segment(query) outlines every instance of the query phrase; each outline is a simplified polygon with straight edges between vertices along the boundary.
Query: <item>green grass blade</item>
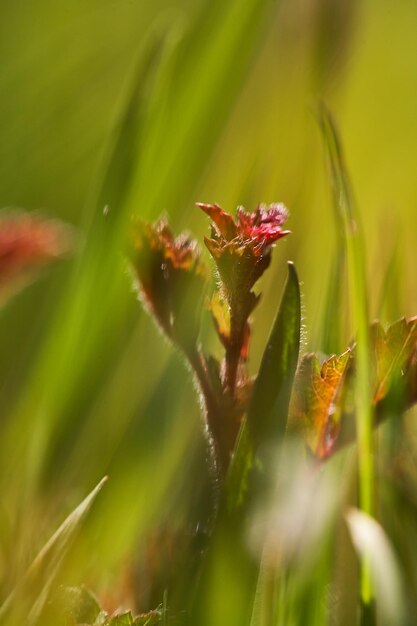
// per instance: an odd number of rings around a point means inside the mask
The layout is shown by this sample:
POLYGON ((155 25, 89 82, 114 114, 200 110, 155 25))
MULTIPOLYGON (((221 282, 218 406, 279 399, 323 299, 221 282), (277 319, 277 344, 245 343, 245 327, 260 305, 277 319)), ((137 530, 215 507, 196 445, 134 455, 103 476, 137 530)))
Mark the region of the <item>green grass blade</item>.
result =
POLYGON ((22 617, 22 622, 29 625, 36 622, 47 600, 51 586, 59 570, 61 564, 77 531, 78 531, 93 503, 106 481, 105 476, 79 505, 73 510, 39 552, 19 584, 11 593, 0 608, 0 623, 5 623, 16 614, 22 617))
POLYGON ((326 296, 323 319, 321 326, 321 332, 320 351, 326 355, 337 354, 341 354, 346 344, 343 341, 344 334, 343 319, 340 313, 344 304, 344 292, 346 288, 346 276, 345 271, 346 263, 344 247, 339 246, 336 252, 335 261, 331 268, 330 273, 326 296))
POLYGON ((120 334, 127 307, 131 298, 121 255, 127 218, 123 210, 125 194, 138 157, 137 139, 145 120, 149 95, 163 55, 166 32, 150 38, 131 77, 116 129, 113 133, 96 190, 90 200, 93 209, 88 214, 89 228, 67 285, 66 292, 57 306, 55 323, 50 330, 21 403, 18 407, 8 437, 26 460, 26 488, 28 492, 35 488, 49 462, 49 445, 59 425, 70 414, 83 414, 76 402, 82 393, 85 377, 103 376, 102 366, 106 363, 111 366, 115 348, 122 338, 120 334), (97 352, 103 353, 103 345, 110 347, 104 359, 97 359, 97 352), (103 215, 104 198, 110 206, 108 216, 103 215))
POLYGON ((401 253, 401 248, 399 244, 399 240, 397 240, 394 246, 388 261, 383 277, 380 290, 377 312, 377 318, 386 323, 391 322, 401 316, 404 310, 404 298, 403 281, 398 278, 405 275, 405 270, 401 253))
POLYGON ((139 211, 147 217, 166 208, 173 212, 184 211, 184 203, 196 201, 192 193, 216 143, 239 90, 260 43, 271 5, 266 0, 248 0, 243 3, 237 0, 226 3, 216 0, 206 4, 194 23, 190 26, 167 67, 165 80, 158 93, 158 114, 145 138, 145 144, 139 171, 130 193, 130 206, 133 211, 139 211), (236 65, 237 54, 240 61, 236 65))
MULTIPOLYGON (((356 352, 357 364, 355 386, 355 397, 359 463, 359 499, 361 509, 370 516, 374 512, 374 477, 373 416, 371 390, 369 320, 367 296, 366 271, 363 236, 352 194, 339 138, 333 121, 327 109, 322 105, 319 112, 319 119, 327 153, 332 186, 336 197, 339 214, 344 226, 344 235, 346 248, 351 316, 357 343, 356 352)), ((367 604, 372 597, 369 569, 365 562, 362 578, 362 599, 367 604)))
POLYGON ((156 22, 138 51, 137 57, 126 83, 125 92, 122 96, 116 121, 105 148, 96 177, 90 190, 86 205, 86 209, 89 225, 93 233, 96 228, 105 223, 103 219, 103 209, 111 219, 115 217, 121 218, 126 217, 124 209, 133 178, 137 175, 138 164, 143 150, 142 144, 148 123, 152 121, 152 109, 155 91, 163 78, 165 69, 177 42, 177 27, 175 22, 169 24, 164 21, 156 22))
POLYGON ((26 484, 29 492, 35 488, 47 466, 53 437, 66 438, 72 415, 84 415, 77 402, 83 396, 86 377, 95 386, 102 381, 128 331, 125 321, 133 304, 122 258, 125 235, 132 212, 151 219, 168 207, 178 208, 186 196, 190 198, 196 182, 201 175, 237 94, 261 36, 263 19, 270 4, 265 0, 250 0, 243 5, 236 0, 230 3, 215 2, 205 4, 180 45, 177 26, 170 33, 151 39, 127 92, 120 123, 114 133, 104 168, 88 209, 88 238, 81 252, 63 302, 57 309, 56 324, 52 327, 16 413, 5 445, 13 444, 27 461, 26 484), (238 73, 234 69, 237 54, 241 60, 238 73), (102 216, 105 204, 108 208, 107 216, 102 216), (104 352, 104 358, 96 359, 104 352))

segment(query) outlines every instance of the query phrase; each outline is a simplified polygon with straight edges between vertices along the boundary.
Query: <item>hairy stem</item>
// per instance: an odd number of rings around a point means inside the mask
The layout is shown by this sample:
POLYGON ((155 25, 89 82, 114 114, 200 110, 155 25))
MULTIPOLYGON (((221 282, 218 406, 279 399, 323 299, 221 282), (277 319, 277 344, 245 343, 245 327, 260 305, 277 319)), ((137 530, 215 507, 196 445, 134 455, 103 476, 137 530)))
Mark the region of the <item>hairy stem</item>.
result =
POLYGON ((217 471, 219 479, 223 479, 226 474, 229 465, 231 452, 233 451, 234 437, 232 442, 229 427, 231 420, 215 391, 211 382, 206 360, 204 355, 197 349, 187 355, 188 360, 193 370, 200 389, 202 399, 204 404, 206 425, 210 438, 214 456, 217 471))

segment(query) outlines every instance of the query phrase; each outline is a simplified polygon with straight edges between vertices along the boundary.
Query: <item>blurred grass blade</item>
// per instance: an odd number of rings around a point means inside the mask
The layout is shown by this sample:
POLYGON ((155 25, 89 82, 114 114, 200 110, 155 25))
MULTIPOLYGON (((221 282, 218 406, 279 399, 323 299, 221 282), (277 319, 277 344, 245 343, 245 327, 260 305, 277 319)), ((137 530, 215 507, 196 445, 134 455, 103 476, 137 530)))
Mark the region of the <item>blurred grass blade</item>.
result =
POLYGON ((271 4, 266 0, 235 1, 226 3, 217 1, 204 4, 179 44, 177 25, 150 40, 125 95, 120 121, 113 136, 95 192, 90 199, 89 232, 72 280, 57 311, 56 321, 18 408, 5 444, 18 449, 21 457, 27 459, 26 484, 29 491, 33 490, 50 462, 51 440, 55 437, 66 439, 71 415, 84 413, 76 403, 85 397, 85 380, 96 386, 103 380, 129 330, 126 320, 132 300, 127 282, 122 254, 131 213, 138 213, 149 219, 168 207, 176 209, 188 198, 202 173, 241 85, 262 34, 265 15, 271 4), (241 60, 236 73, 236 56, 241 60), (67 367, 75 362, 78 367, 67 367))
MULTIPOLYGON (((356 359, 355 401, 359 462, 359 499, 361 509, 371 516, 374 509, 374 470, 372 393, 371 388, 369 323, 366 278, 366 269, 363 238, 344 161, 340 141, 332 117, 323 104, 319 107, 319 120, 327 153, 332 187, 337 201, 338 213, 343 224, 347 258, 350 307, 356 342, 356 359)), ((362 596, 365 603, 369 601, 372 595, 367 567, 365 563, 362 578, 362 596)))
POLYGON ((388 322, 399 317, 404 312, 404 298, 403 281, 398 278, 404 276, 405 270, 403 263, 402 252, 399 238, 394 246, 390 257, 386 267, 381 285, 377 313, 378 319, 388 322))
POLYGON ((109 138, 99 167, 99 171, 92 185, 86 207, 91 229, 106 223, 103 219, 103 209, 110 219, 116 216, 123 217, 123 209, 129 189, 137 168, 147 121, 151 115, 153 94, 164 73, 165 68, 177 42, 179 29, 175 24, 158 20, 141 46, 129 77, 119 106, 120 110, 115 124, 109 138))
POLYGON ((345 328, 343 326, 344 320, 340 313, 344 305, 344 295, 346 288, 346 282, 345 267, 346 263, 344 246, 338 245, 335 257, 335 261, 330 270, 330 274, 327 287, 323 319, 321 326, 321 334, 320 349, 325 355, 340 354, 343 349, 343 340, 345 328))
POLYGON ((89 234, 79 254, 70 282, 57 308, 55 325, 51 328, 21 404, 13 421, 6 446, 13 442, 27 462, 26 490, 34 489, 50 459, 49 442, 55 432, 58 423, 68 415, 82 415, 81 407, 74 405, 80 398, 87 371, 91 383, 99 380, 106 368, 114 363, 114 352, 126 331, 125 318, 130 296, 121 251, 123 246, 126 217, 122 210, 129 177, 133 175, 139 149, 137 145, 141 127, 145 122, 145 112, 155 76, 159 69, 166 32, 151 37, 135 67, 121 107, 120 120, 113 134, 96 190, 90 200, 93 213, 89 215, 89 234), (108 214, 103 216, 103 211, 105 198, 107 198, 108 214), (77 367, 67 367, 72 363, 77 363, 77 367), (107 354, 103 352, 103 346, 107 346, 107 354), (98 351, 103 358, 97 359, 98 351))
POLYGON ((232 0, 226 3, 221 0, 213 0, 204 4, 194 23, 187 25, 187 32, 171 59, 171 63, 167 68, 165 79, 158 92, 156 105, 157 113, 145 138, 144 149, 137 177, 133 181, 130 198, 131 211, 139 211, 147 218, 166 207, 172 212, 182 210, 184 203, 194 200, 192 193, 206 165, 260 43, 266 24, 266 17, 273 6, 266 0, 232 0))
POLYGON ((15 615, 21 616, 25 624, 35 623, 39 617, 47 599, 51 587, 72 540, 79 529, 94 501, 107 479, 105 476, 83 501, 73 510, 39 552, 19 584, 11 593, 0 608, 0 623, 6 623, 5 620, 15 615))
POLYGON ((345 515, 352 540, 358 554, 362 557, 368 557, 369 561, 376 598, 378 604, 384 617, 383 623, 399 626, 405 623, 405 606, 403 594, 403 583, 400 570, 392 547, 382 527, 371 517, 363 512, 356 509, 352 509, 345 515))
POLYGON ((297 273, 293 264, 288 262, 288 277, 281 303, 268 340, 254 387, 253 394, 246 419, 242 426, 234 457, 228 475, 226 488, 230 506, 234 508, 243 502, 247 486, 246 482, 257 449, 264 443, 271 445, 279 444, 284 436, 287 424, 289 403, 299 354, 301 323, 301 312, 300 289, 297 273))

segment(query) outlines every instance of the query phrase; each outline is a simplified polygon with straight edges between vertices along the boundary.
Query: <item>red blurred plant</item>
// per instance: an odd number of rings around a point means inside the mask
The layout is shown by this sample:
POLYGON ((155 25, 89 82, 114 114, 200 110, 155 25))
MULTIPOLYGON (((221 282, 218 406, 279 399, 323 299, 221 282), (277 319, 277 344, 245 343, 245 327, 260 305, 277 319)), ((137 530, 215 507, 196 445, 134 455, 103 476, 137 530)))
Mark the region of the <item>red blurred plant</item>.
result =
POLYGON ((71 247, 72 238, 68 227, 58 221, 45 218, 38 214, 18 212, 3 212, 0 216, 0 299, 3 300, 30 280, 34 275, 35 271, 68 253, 71 247))

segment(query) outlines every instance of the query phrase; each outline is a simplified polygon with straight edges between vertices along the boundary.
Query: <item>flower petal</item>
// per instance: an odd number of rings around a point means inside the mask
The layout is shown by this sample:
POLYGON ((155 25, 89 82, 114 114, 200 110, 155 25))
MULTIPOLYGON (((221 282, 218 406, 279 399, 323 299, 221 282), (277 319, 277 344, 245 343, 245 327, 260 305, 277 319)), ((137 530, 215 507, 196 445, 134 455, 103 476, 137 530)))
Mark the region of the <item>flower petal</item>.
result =
POLYGON ((230 214, 224 211, 219 205, 215 204, 195 203, 200 208, 211 218, 221 235, 228 241, 236 237, 238 233, 237 227, 233 218, 230 214))

